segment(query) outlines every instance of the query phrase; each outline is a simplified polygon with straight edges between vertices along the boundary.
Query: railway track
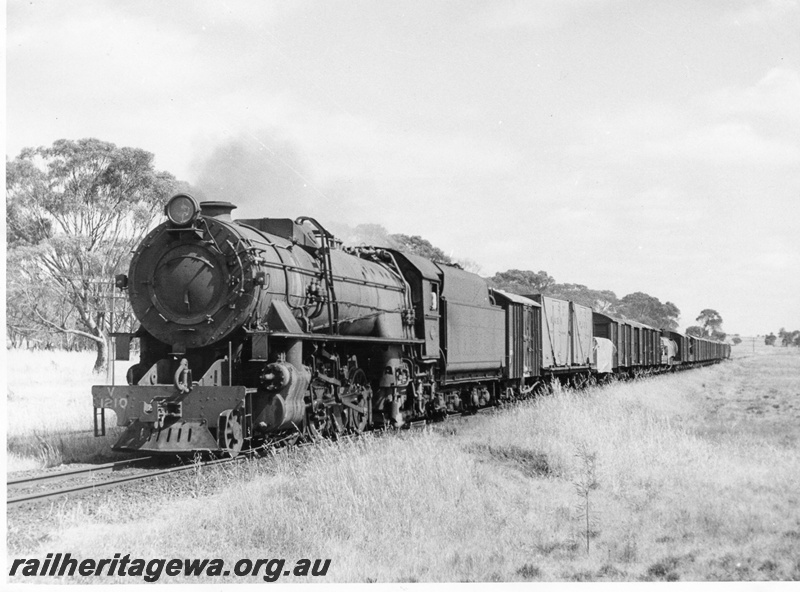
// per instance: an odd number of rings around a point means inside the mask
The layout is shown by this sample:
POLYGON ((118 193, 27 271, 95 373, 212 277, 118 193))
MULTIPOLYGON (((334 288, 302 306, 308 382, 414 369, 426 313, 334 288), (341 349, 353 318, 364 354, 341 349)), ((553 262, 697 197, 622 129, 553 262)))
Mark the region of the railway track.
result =
MULTIPOLYGON (((239 462, 259 456, 266 456, 288 449, 300 449, 315 445, 315 442, 304 441, 299 443, 293 443, 290 437, 246 451, 233 458, 214 459, 202 462, 195 462, 159 469, 153 469, 108 479, 97 480, 98 476, 119 471, 140 464, 157 461, 157 457, 146 456, 123 460, 99 465, 16 479, 7 481, 7 509, 73 495, 111 489, 129 483, 197 469, 239 462), (72 481, 65 486, 51 489, 52 484, 72 481), (18 490, 24 493, 14 495, 18 490)), ((364 434, 349 434, 336 439, 343 442, 355 439, 364 434)), ((420 424, 408 427, 420 428, 423 422, 416 422, 420 424)), ((379 432, 372 431, 367 433, 378 436, 379 432)))
POLYGON ((254 455, 256 451, 248 451, 248 453, 232 458, 210 460, 205 462, 184 464, 161 469, 150 470, 109 479, 97 480, 98 475, 111 473, 153 460, 153 457, 142 457, 78 469, 7 481, 7 508, 15 507, 59 498, 71 495, 110 489, 128 483, 201 468, 241 461, 254 455), (74 482, 51 490, 49 486, 66 481, 74 482), (12 496, 13 492, 24 490, 27 492, 12 496))
MULTIPOLYGON (((159 457, 149 456, 127 459, 99 465, 16 479, 7 481, 7 509, 68 496, 74 494, 88 493, 118 487, 125 484, 167 475, 226 464, 241 462, 252 458, 273 455, 283 450, 294 448, 302 448, 315 444, 310 442, 295 443, 295 438, 290 436, 247 450, 232 458, 213 459, 201 462, 191 462, 159 469, 151 469, 114 478, 98 480, 97 476, 130 468, 134 465, 159 461, 159 457), (54 489, 48 489, 51 485, 66 481, 79 481, 54 489), (24 491, 18 495, 11 495, 18 491, 24 491)), ((348 440, 357 435, 348 435, 339 439, 348 440)))

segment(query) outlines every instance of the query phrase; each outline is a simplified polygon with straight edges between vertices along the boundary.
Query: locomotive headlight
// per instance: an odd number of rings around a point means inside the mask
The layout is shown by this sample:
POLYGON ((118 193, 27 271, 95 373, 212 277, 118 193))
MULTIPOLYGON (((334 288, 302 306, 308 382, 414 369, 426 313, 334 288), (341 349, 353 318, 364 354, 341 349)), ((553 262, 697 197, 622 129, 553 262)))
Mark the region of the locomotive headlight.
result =
POLYGON ((165 212, 168 218, 173 225, 181 227, 188 226, 196 220, 200 211, 199 205, 195 198, 187 194, 177 194, 168 201, 165 208, 165 212))

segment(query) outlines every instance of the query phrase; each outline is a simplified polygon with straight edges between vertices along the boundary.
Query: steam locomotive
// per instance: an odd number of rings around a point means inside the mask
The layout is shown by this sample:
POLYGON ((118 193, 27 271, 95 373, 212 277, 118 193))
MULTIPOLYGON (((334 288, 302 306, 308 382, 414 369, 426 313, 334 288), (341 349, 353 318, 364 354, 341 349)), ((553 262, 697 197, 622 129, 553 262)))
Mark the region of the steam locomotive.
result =
POLYGON ((128 275, 117 276, 117 287, 126 290, 140 327, 134 334, 118 335, 117 346, 139 338, 140 361, 127 371, 127 384, 93 386, 95 435, 105 435, 105 409, 113 410, 124 429, 114 449, 155 453, 194 453, 204 451, 233 456, 264 443, 337 436, 380 427, 400 427, 478 410, 527 395, 549 380, 583 381, 593 375, 634 374, 717 362, 730 356, 730 346, 611 317, 581 305, 540 295, 524 297, 491 288, 483 278, 462 269, 395 250, 370 247, 346 248, 315 219, 232 219, 233 203, 216 201, 198 202, 189 194, 177 194, 165 206, 167 220, 148 234, 134 252, 128 275))

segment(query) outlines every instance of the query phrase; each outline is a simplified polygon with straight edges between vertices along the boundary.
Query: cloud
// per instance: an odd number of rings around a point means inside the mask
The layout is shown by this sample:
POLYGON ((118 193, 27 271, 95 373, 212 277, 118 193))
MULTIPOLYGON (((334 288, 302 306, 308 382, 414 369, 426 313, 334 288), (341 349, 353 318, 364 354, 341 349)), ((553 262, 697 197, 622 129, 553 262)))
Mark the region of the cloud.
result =
POLYGON ((800 146, 795 142, 786 141, 776 138, 765 137, 756 131, 753 126, 747 123, 726 122, 720 124, 688 130, 674 142, 662 144, 659 148, 663 156, 721 165, 764 166, 782 167, 800 164, 800 146))
POLYGON ((354 116, 348 113, 303 109, 297 109, 283 123, 307 150, 319 167, 320 174, 328 177, 374 175, 390 182, 400 179, 419 178, 437 178, 456 174, 496 174, 508 171, 518 159, 515 152, 501 144, 476 137, 465 131, 447 133, 430 130, 421 131, 401 128, 364 116, 354 116))
POLYGON ((572 146, 568 151, 581 159, 600 154, 603 161, 619 164, 638 162, 674 162, 751 167, 796 167, 800 160, 800 143, 797 136, 800 131, 800 74, 788 68, 775 68, 766 73, 760 80, 748 87, 719 89, 678 106, 656 103, 637 104, 612 115, 598 114, 588 119, 585 126, 588 131, 581 143, 572 146))
POLYGON ((577 15, 584 15, 606 7, 618 0, 511 0, 511 1, 491 3, 491 6, 476 19, 478 25, 501 29, 552 29, 562 26, 569 20, 577 15))
POLYGON ((132 21, 146 21, 154 35, 169 28, 173 31, 180 30, 187 34, 231 27, 240 32, 261 29, 285 16, 305 7, 306 3, 301 0, 286 3, 268 2, 256 0, 115 0, 111 3, 106 0, 38 0, 34 2, 9 2, 7 12, 9 23, 9 39, 18 35, 23 31, 60 24, 65 28, 76 23, 103 20, 114 21, 117 25, 112 31, 121 29, 132 21))
POLYGON ((369 186, 426 181, 431 192, 455 180, 500 174, 511 169, 519 158, 500 142, 480 138, 480 132, 465 126, 455 130, 412 127, 400 117, 360 110, 356 116, 336 98, 321 101, 332 88, 307 77, 289 60, 296 59, 270 32, 269 26, 292 10, 264 2, 89 2, 78 0, 73 2, 15 3, 9 17, 8 108, 10 113, 37 112, 27 120, 10 117, 8 135, 18 143, 7 147, 12 153, 30 142, 29 137, 81 137, 96 135, 122 145, 139 145, 156 153, 158 166, 190 181, 198 167, 187 164, 187 153, 196 152, 195 161, 232 138, 244 137, 244 130, 270 130, 291 143, 307 162, 313 162, 316 182, 324 186, 323 193, 360 195, 357 200, 365 203, 369 186))
POLYGON ((798 0, 752 0, 745 2, 745 6, 736 7, 726 16, 725 20, 738 26, 745 24, 750 25, 761 25, 770 23, 780 19, 784 19, 793 13, 796 13, 800 7, 798 0))
POLYGON ((706 100, 708 107, 720 117, 742 116, 749 117, 754 116, 786 125, 800 126, 800 72, 784 67, 777 67, 770 70, 765 76, 752 86, 744 88, 725 88, 711 94, 706 100))

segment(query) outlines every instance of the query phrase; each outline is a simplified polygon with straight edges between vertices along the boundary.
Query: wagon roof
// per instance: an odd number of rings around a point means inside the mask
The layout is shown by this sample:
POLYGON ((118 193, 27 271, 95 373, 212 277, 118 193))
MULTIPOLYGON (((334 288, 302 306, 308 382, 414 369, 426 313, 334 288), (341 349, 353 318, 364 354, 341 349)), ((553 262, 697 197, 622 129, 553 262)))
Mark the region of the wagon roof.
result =
POLYGON ((541 307, 540 304, 528 298, 496 288, 491 288, 492 292, 499 295, 504 298, 511 302, 526 305, 526 306, 541 307))
POLYGON ((680 338, 684 338, 686 336, 685 335, 677 331, 670 330, 666 329, 662 330, 668 335, 671 337, 676 336, 680 338))
POLYGON ((620 321, 630 325, 636 328, 642 328, 654 330, 659 330, 654 327, 635 321, 622 318, 620 321))

